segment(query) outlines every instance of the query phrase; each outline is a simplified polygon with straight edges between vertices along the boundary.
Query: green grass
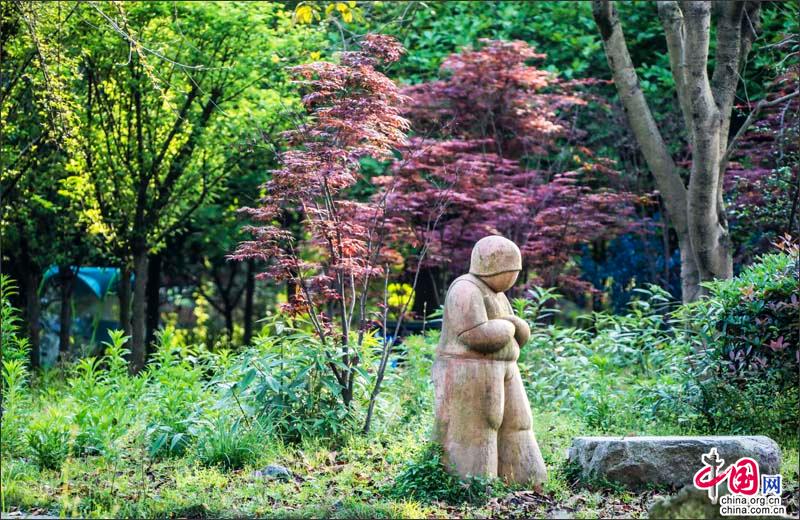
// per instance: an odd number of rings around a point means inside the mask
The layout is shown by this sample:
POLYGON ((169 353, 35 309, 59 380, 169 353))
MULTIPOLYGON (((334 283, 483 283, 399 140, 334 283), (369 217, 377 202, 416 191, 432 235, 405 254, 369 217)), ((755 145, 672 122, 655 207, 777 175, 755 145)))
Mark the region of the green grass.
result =
MULTIPOLYGON (((143 452, 136 452, 135 443, 118 458, 99 456, 77 458, 69 456, 59 470, 40 469, 32 458, 4 458, 2 477, 3 509, 78 517, 170 517, 381 518, 412 518, 453 516, 486 517, 497 515, 540 516, 556 509, 566 510, 580 519, 601 516, 641 517, 655 495, 651 492, 641 495, 621 490, 586 490, 575 486, 563 469, 564 453, 573 435, 585 432, 574 417, 543 412, 535 413, 536 433, 548 466, 549 476, 542 502, 531 501, 521 490, 506 490, 488 502, 458 504, 388 496, 385 492, 416 454, 422 453, 427 445, 430 416, 421 418, 416 424, 400 428, 391 435, 377 435, 367 439, 354 437, 335 450, 309 441, 299 446, 289 446, 265 437, 255 459, 240 469, 229 470, 219 466, 206 466, 189 456, 150 461, 143 452), (284 465, 293 472, 294 478, 287 482, 254 476, 254 471, 272 463, 284 465)), ((785 449, 782 469, 786 486, 797 486, 798 450, 785 449)))

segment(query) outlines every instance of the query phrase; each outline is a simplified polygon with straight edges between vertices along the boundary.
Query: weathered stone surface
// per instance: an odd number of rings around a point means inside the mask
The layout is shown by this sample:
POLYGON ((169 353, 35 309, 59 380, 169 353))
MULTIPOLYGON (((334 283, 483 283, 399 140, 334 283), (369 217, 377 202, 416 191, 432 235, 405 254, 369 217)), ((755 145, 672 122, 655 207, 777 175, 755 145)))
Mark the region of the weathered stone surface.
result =
POLYGON ((645 436, 641 437, 576 437, 568 451, 569 462, 578 466, 582 477, 587 480, 603 479, 622 484, 632 489, 639 489, 651 486, 665 486, 676 489, 692 483, 693 475, 702 467, 701 456, 716 447, 720 457, 724 459, 726 467, 742 457, 751 457, 759 463, 761 473, 774 474, 779 473, 781 457, 780 447, 771 439, 764 436, 708 436, 702 437, 680 436, 656 437, 645 436))
POLYGON ((469 274, 460 277, 450 286, 445 302, 442 331, 433 368, 433 380, 435 391, 435 440, 442 445, 448 469, 462 477, 471 476, 500 477, 508 482, 540 486, 546 478, 546 469, 533 433, 530 408, 517 364, 520 346, 527 342, 530 332, 527 322, 515 316, 504 292, 514 285, 521 266, 521 253, 514 243, 502 237, 494 236, 482 239, 475 245, 469 274))
POLYGON ((521 271, 522 267, 521 256, 517 245, 501 236, 488 236, 478 241, 472 250, 471 257, 470 274, 483 277, 511 271, 521 271))
POLYGON ((253 475, 256 477, 284 480, 289 480, 292 478, 292 474, 286 467, 275 464, 271 464, 260 470, 256 470, 253 475))

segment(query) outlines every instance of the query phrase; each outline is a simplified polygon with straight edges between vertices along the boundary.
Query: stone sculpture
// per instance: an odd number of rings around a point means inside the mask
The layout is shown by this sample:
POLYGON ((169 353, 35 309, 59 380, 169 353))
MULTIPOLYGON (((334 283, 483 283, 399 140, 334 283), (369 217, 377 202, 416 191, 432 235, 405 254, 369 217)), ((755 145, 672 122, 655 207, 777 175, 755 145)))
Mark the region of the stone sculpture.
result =
POLYGON ((435 390, 435 439, 443 448, 446 462, 450 470, 462 477, 471 476, 499 477, 510 483, 530 484, 539 489, 546 478, 546 469, 533 432, 530 408, 517 364, 520 348, 529 339, 530 330, 526 322, 515 315, 504 292, 513 286, 522 267, 520 251, 514 243, 502 236, 488 236, 477 242, 472 252, 470 272, 456 279, 451 285, 446 296, 442 329, 433 369, 433 379, 435 390))

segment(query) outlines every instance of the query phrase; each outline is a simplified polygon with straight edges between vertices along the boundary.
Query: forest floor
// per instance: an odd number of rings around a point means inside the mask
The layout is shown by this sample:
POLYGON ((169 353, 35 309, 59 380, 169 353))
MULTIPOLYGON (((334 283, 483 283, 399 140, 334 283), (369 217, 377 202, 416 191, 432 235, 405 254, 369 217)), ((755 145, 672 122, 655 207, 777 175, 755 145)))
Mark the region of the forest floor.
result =
MULTIPOLYGON (((149 517, 224 518, 245 517, 307 518, 489 518, 493 517, 548 518, 645 518, 650 505, 668 493, 655 491, 636 493, 619 489, 588 489, 569 479, 564 466, 566 449, 579 426, 569 418, 550 413, 536 413, 536 434, 549 469, 549 478, 542 493, 523 490, 501 490, 481 504, 457 504, 388 498, 386 491, 405 464, 419 454, 428 437, 428 425, 411 423, 403 431, 377 432, 369 438, 354 437, 336 450, 312 444, 290 445, 265 444, 257 464, 241 470, 225 471, 215 467, 204 467, 186 457, 152 461, 134 448, 113 459, 99 456, 67 460, 60 471, 40 470, 26 459, 3 458, 2 485, 2 518, 25 517, 149 517), (257 470, 271 464, 279 464, 291 470, 291 479, 273 479, 260 476, 257 470)), ((782 470, 786 503, 790 514, 797 516, 798 492, 798 450, 784 448, 782 470)))

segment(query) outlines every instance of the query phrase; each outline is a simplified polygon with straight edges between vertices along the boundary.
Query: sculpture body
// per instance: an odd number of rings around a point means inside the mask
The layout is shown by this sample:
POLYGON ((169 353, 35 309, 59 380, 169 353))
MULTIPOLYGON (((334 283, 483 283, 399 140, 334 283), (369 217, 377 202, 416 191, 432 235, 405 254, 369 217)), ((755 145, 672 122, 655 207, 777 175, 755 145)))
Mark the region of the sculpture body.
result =
POLYGON ((508 300, 503 292, 513 286, 521 267, 521 257, 517 246, 503 237, 491 236, 478 241, 473 251, 470 273, 460 277, 451 284, 446 297, 442 330, 433 368, 433 379, 435 390, 435 440, 442 445, 448 467, 460 476, 498 476, 510 483, 531 484, 538 488, 546 479, 546 469, 533 433, 530 408, 517 364, 520 348, 529 339, 530 331, 526 322, 515 316, 508 300))

